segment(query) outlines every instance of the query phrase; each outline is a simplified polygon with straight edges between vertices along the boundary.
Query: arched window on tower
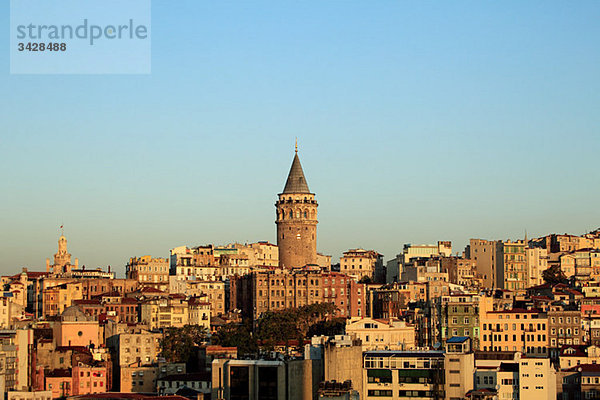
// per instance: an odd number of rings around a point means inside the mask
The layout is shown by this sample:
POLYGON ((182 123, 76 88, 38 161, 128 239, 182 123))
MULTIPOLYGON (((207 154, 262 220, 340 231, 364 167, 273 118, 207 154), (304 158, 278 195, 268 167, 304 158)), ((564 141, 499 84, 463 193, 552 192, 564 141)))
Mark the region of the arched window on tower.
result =
POLYGON ((294 215, 293 214, 293 210, 290 210, 290 215, 289 213, 290 219, 293 219, 294 215))
POLYGON ((304 218, 308 218, 308 214, 306 210, 304 212, 304 218))

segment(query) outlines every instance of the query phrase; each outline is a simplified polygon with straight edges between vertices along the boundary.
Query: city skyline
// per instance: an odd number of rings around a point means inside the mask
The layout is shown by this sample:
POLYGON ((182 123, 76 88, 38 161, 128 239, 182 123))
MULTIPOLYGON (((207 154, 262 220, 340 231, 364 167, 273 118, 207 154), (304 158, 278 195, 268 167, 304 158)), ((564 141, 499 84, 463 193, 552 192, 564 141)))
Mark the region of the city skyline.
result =
MULTIPOLYGON (((109 266, 119 276, 124 276, 125 272, 125 267, 130 257, 137 257, 149 255, 153 257, 168 258, 170 250, 181 245, 192 247, 210 244, 217 246, 223 246, 238 243, 246 244, 254 242, 265 241, 275 244, 279 241, 276 239, 258 239, 241 241, 237 240, 218 243, 209 240, 201 243, 181 243, 172 245, 164 252, 158 253, 143 252, 140 254, 131 254, 122 263, 89 265, 85 263, 85 258, 81 265, 85 268, 92 269, 109 266)), ((402 253, 402 248, 404 244, 422 245, 433 244, 441 240, 448 240, 444 238, 435 238, 427 242, 413 242, 407 241, 399 244, 398 249, 392 254, 385 254, 375 247, 363 246, 351 246, 340 250, 339 254, 331 254, 326 251, 321 251, 317 240, 317 251, 322 254, 332 256, 332 262, 337 262, 344 251, 354 248, 372 249, 377 251, 384 255, 386 261, 392 259, 398 254, 402 253)), ((293 175, 297 179, 296 175, 301 176, 301 180, 305 185, 308 180, 304 175, 302 168, 298 159, 298 143, 296 139, 294 160, 292 162, 290 171, 281 194, 279 196, 288 192, 289 182, 293 175)), ((472 237, 464 239, 465 245, 456 247, 456 243, 452 241, 452 245, 453 253, 458 255, 462 253, 469 240, 473 238, 491 240, 519 240, 527 237, 526 229, 521 237, 472 237)), ((579 235, 587 233, 598 228, 591 228, 584 232, 548 232, 537 235, 530 235, 528 239, 553 233, 565 233, 579 235)), ((62 238, 66 237, 64 230, 64 221, 59 228, 60 235, 58 239, 60 249, 60 242, 62 238)), ((22 265, 17 267, 24 267, 33 269, 37 269, 38 265, 22 265)), ((305 187, 306 193, 309 193, 308 187, 305 187)), ((81 257, 77 254, 74 256, 78 259, 81 257)), ((315 194, 314 190, 311 194, 315 194)))
MULTIPOLYGON (((391 259, 405 244, 450 240, 459 252, 471 237, 502 239, 560 233, 582 234, 600 226, 596 159, 600 145, 599 84, 597 75, 600 58, 597 47, 599 9, 596 2, 579 2, 577 7, 539 2, 492 4, 379 3, 301 4, 204 5, 194 1, 152 2, 152 74, 136 76, 108 75, 0 75, 0 89, 9 95, 0 100, 0 189, 3 207, 0 238, 0 271, 6 273, 22 266, 38 269, 55 250, 61 223, 73 251, 87 267, 111 265, 120 272, 129 257, 143 255, 166 256, 170 248, 186 244, 275 241, 273 205, 284 181, 296 136, 299 140, 303 166, 320 203, 318 251, 337 257, 351 247, 373 248, 391 259)), ((9 32, 1 32, 0 51, 8 55, 9 32)), ((9 11, 0 9, 0 20, 8 26, 9 11)), ((10 69, 7 55, 0 60, 5 71, 10 69)))

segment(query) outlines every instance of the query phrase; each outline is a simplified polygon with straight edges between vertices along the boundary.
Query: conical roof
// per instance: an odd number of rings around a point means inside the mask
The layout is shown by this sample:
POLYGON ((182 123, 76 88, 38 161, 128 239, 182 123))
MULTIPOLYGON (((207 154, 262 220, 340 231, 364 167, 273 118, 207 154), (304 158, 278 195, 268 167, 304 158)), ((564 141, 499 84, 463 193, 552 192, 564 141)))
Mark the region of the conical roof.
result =
POLYGON ((283 194, 292 193, 310 193, 299 158, 296 152, 283 192, 283 194))

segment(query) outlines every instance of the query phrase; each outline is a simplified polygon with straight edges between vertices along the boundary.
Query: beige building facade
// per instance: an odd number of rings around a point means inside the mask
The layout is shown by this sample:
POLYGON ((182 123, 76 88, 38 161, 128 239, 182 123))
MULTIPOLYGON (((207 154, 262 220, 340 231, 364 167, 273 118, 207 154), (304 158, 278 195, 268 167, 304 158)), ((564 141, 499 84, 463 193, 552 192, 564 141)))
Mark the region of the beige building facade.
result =
POLYGON ((349 276, 358 281, 366 277, 373 281, 377 280, 376 272, 383 273, 383 256, 375 251, 374 250, 352 249, 343 253, 343 255, 340 259, 340 272, 349 276))
POLYGON ((154 258, 148 255, 140 257, 134 257, 130 259, 126 267, 126 278, 136 280, 142 284, 154 286, 158 288, 164 287, 165 289, 168 285, 169 275, 169 260, 165 258, 154 258))
POLYGON ((355 339, 361 340, 364 351, 381 349, 398 350, 407 350, 415 348, 415 327, 403 321, 395 319, 384 320, 380 319, 364 318, 355 317, 348 320, 346 324, 346 334, 355 339))

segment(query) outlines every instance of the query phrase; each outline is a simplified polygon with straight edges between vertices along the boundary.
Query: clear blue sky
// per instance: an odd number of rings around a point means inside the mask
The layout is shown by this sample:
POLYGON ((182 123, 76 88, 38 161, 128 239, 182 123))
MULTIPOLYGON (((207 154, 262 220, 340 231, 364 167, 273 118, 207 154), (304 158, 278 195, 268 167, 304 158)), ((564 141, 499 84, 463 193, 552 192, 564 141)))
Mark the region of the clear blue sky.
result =
MULTIPOLYGON (((265 240, 275 241, 274 204, 292 162, 294 137, 299 137, 300 155, 309 184, 319 202, 318 250, 337 257, 346 249, 359 246, 376 249, 390 259, 408 242, 421 243, 452 239, 456 252, 472 237, 503 239, 559 232, 582 233, 600 226, 598 154, 600 150, 600 1, 409 2, 385 1, 218 2, 154 0, 152 4, 152 75, 79 75, 9 75, 8 29, 0 30, 0 207, 0 273, 17 272, 22 265, 40 270, 56 250, 60 224, 64 222, 71 253, 88 267, 112 265, 121 274, 129 256, 166 256, 173 246, 265 240)), ((0 25, 9 26, 8 2, 2 3, 0 25)))

